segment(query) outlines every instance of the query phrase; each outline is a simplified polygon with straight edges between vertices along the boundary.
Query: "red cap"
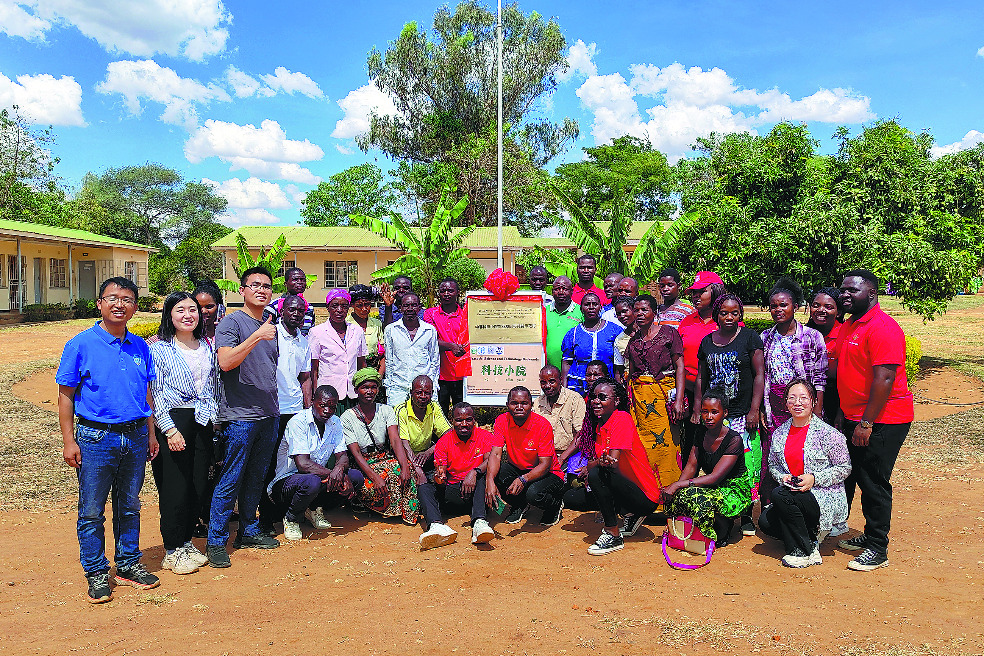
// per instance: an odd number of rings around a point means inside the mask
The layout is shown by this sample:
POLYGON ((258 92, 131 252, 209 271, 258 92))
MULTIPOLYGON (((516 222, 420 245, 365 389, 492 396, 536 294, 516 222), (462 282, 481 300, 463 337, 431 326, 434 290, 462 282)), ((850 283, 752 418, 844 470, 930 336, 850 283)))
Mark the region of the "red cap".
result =
POLYGON ((687 289, 691 290, 702 289, 711 284, 723 284, 722 279, 716 273, 709 271, 702 271, 697 273, 693 284, 687 289))

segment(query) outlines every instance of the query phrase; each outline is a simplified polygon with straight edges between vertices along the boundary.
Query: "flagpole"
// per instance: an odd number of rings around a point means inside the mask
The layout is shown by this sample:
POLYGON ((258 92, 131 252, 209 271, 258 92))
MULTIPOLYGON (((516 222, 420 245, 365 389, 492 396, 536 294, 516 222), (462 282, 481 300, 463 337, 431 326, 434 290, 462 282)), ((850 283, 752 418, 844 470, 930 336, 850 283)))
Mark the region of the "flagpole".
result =
POLYGON ((498 268, 503 268, 503 107, 502 103, 503 71, 503 33, 501 0, 498 0, 497 27, 497 83, 498 87, 497 100, 497 167, 498 231, 497 260, 498 268))

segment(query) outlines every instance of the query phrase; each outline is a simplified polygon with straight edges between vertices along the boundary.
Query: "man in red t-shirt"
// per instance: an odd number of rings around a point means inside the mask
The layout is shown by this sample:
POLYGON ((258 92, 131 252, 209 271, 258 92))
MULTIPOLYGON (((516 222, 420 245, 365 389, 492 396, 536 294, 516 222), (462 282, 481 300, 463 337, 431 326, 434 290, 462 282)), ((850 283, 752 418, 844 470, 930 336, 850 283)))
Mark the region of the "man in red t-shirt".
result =
POLYGON ((450 416, 452 406, 463 401, 463 378, 471 374, 471 364, 468 341, 467 308, 459 303, 460 288, 456 280, 448 278, 438 284, 438 305, 424 311, 423 320, 437 328, 440 363, 438 402, 446 416, 450 416))
POLYGON ((579 306, 584 295, 590 292, 597 294, 603 307, 611 302, 605 292, 594 284, 595 275, 597 271, 596 258, 590 254, 583 254, 577 260, 577 274, 578 282, 574 284, 571 298, 573 303, 579 306))
POLYGON ((888 565, 887 550, 892 508, 891 474, 901 447, 909 431, 914 414, 913 397, 908 387, 905 369, 905 336, 897 322, 882 311, 878 303, 878 278, 869 271, 856 270, 845 273, 840 289, 840 307, 850 316, 841 327, 837 345, 837 382, 844 432, 847 436, 853 471, 845 482, 849 506, 853 499, 856 485, 862 490, 861 504, 866 523, 864 533, 838 543, 842 548, 860 552, 847 566, 853 570, 868 571, 888 565))
POLYGON ((493 427, 494 442, 489 459, 486 481, 486 503, 491 507, 499 507, 504 497, 511 510, 505 521, 514 524, 522 521, 531 504, 544 510, 540 525, 551 526, 559 522, 562 516, 564 480, 555 451, 552 427, 547 419, 533 412, 532 394, 527 387, 516 386, 507 395, 506 412, 497 418, 493 427))
POLYGON ((455 405, 452 414, 453 431, 443 434, 435 446, 434 461, 436 472, 433 481, 418 485, 418 497, 428 530, 421 538, 421 550, 445 544, 439 537, 446 532, 441 530, 444 525, 441 507, 458 513, 470 511, 472 523, 472 544, 487 544, 495 535, 486 519, 485 482, 488 467, 489 453, 495 440, 494 435, 476 426, 473 406, 463 401, 455 405), (426 537, 433 532, 434 538, 426 537))

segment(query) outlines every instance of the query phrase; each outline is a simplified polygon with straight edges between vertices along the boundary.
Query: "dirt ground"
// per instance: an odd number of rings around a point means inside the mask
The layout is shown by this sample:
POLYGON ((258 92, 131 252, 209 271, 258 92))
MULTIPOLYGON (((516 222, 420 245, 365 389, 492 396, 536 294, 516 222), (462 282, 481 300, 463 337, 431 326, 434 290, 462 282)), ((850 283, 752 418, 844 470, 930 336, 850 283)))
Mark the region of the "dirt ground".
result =
MULTIPOLYGON (((896 495, 890 567, 865 574, 845 569, 850 556, 829 540, 822 550, 824 565, 793 571, 780 566, 781 545, 760 536, 746 537, 716 553, 709 568, 681 573, 665 565, 658 541, 662 527, 644 526, 623 551, 600 558, 585 553, 600 531, 593 514, 565 511, 562 523, 544 530, 535 511, 524 525, 495 524, 499 536, 487 549, 473 547, 464 517, 449 521, 460 532, 459 542, 446 549, 418 552, 419 528, 338 512, 329 517, 339 528, 314 533, 305 525, 306 540, 269 551, 234 551, 230 570, 203 569, 186 577, 159 571, 162 551, 152 480, 148 477, 141 540, 148 568, 162 577, 161 587, 148 592, 116 587, 113 603, 95 607, 84 602, 84 580, 79 569, 73 493, 46 502, 38 509, 0 511, 0 633, 4 647, 13 654, 60 654, 72 651, 231 654, 324 652, 378 654, 699 654, 712 650, 738 654, 907 654, 984 653, 980 609, 984 594, 980 545, 984 532, 984 507, 979 499, 984 470, 980 440, 937 443, 934 435, 980 425, 984 410, 925 403, 917 405, 918 419, 893 476, 896 495)), ((13 367, 58 357, 65 340, 84 326, 68 324, 0 330, 0 363, 13 367)), ((981 381, 944 367, 932 370, 913 387, 920 396, 959 404, 984 400, 981 381)), ((54 407, 52 371, 45 368, 0 394, 0 402, 19 409, 22 398, 36 405, 37 431, 52 432, 54 407)), ((863 527, 859 512, 850 522, 854 530, 863 527)))

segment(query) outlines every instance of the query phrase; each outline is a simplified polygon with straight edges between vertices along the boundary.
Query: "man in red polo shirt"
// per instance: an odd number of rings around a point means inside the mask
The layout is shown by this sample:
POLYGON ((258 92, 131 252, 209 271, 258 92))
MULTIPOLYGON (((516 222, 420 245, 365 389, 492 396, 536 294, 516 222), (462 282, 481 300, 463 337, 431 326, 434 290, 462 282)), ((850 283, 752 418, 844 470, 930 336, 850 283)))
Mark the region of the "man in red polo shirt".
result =
POLYGON ((851 570, 868 571, 888 565, 887 550, 892 508, 892 486, 890 480, 895 462, 914 417, 913 396, 908 386, 905 368, 905 336, 898 323, 881 310, 878 300, 878 278, 868 270, 855 270, 846 273, 840 288, 840 306, 850 316, 842 326, 837 346, 837 386, 843 418, 843 430, 847 437, 853 470, 845 483, 849 506, 854 497, 855 485, 861 489, 861 507, 866 522, 864 533, 838 543, 842 548, 861 552, 847 565, 851 570))
POLYGON ((595 256, 586 253, 580 256, 577 260, 577 275, 578 281, 574 285, 571 299, 576 305, 580 305, 584 295, 590 292, 597 294, 603 307, 611 302, 605 292, 594 284, 594 280, 597 270, 596 260, 595 256))
POLYGON ((528 388, 517 385, 507 395, 507 412, 497 418, 493 427, 494 441, 489 460, 486 482, 486 503, 491 507, 498 507, 504 498, 512 509, 505 521, 512 524, 521 522, 531 504, 544 510, 540 525, 551 526, 560 521, 562 513, 562 496, 564 489, 564 480, 555 451, 552 427, 547 419, 533 412, 532 396, 528 388))
POLYGON ((442 507, 453 512, 469 511, 472 522, 472 544, 487 544, 495 535, 486 519, 487 509, 485 500, 486 478, 489 454, 495 439, 491 433, 476 426, 473 406, 462 401, 454 406, 452 417, 453 430, 443 435, 436 444, 434 454, 435 471, 434 481, 418 485, 418 495, 425 521, 429 526, 428 530, 421 538, 421 550, 441 545, 441 530, 433 531, 435 525, 443 526, 442 507))
POLYGON ((467 311, 465 307, 459 304, 459 284, 452 278, 447 278, 438 285, 438 305, 425 311, 422 318, 437 329, 440 354, 440 364, 438 402, 445 416, 449 416, 452 406, 463 401, 463 378, 471 374, 471 363, 468 344, 467 311))

